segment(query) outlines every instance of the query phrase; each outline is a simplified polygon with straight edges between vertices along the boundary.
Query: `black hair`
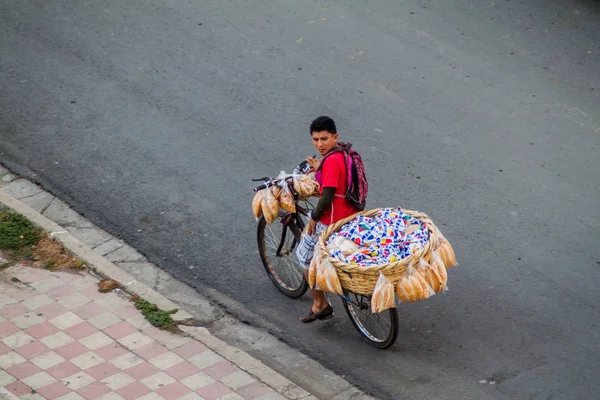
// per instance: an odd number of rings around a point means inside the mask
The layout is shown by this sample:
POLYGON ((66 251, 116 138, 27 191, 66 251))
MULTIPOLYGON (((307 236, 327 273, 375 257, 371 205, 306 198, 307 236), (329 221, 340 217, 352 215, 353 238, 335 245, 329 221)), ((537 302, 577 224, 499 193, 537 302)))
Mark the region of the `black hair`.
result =
POLYGON ((336 126, 334 120, 327 116, 321 116, 312 121, 310 128, 310 133, 317 132, 326 131, 332 134, 336 134, 337 132, 336 126))

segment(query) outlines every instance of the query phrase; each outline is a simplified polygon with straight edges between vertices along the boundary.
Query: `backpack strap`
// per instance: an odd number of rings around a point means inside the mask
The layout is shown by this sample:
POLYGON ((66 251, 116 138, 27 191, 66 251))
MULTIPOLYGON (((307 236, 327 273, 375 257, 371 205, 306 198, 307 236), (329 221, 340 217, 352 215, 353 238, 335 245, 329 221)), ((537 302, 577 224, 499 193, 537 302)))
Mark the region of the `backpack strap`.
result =
POLYGON ((317 172, 321 171, 325 161, 330 155, 340 152, 344 152, 345 151, 343 147, 341 147, 346 145, 342 143, 339 143, 338 146, 328 152, 323 158, 317 170, 317 172))

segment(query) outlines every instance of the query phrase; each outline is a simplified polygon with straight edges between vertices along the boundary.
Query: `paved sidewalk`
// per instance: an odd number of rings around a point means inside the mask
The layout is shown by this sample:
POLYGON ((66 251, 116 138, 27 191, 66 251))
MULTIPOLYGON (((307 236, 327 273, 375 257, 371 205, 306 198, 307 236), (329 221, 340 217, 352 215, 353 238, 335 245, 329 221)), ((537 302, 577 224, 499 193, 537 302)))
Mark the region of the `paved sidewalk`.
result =
POLYGON ((100 293, 97 287, 98 279, 86 272, 56 272, 20 265, 3 268, 0 259, 0 387, 22 399, 101 399, 105 400, 128 399, 152 400, 157 399, 231 399, 282 399, 286 398, 196 340, 184 334, 174 334, 152 327, 125 295, 118 292, 100 293))

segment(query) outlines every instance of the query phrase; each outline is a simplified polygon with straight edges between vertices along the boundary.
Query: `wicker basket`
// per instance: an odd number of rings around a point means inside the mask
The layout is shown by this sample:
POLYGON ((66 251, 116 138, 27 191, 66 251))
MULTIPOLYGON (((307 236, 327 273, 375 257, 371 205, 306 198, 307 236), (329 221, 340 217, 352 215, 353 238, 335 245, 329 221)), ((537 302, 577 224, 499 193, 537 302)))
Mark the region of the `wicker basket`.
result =
POLYGON ((329 226, 320 237, 317 246, 319 252, 322 259, 328 257, 332 264, 336 269, 342 286, 344 289, 354 293, 367 295, 372 294, 381 271, 395 286, 397 284, 406 267, 412 263, 416 263, 422 257, 429 261, 431 249, 437 249, 439 230, 427 215, 416 211, 402 209, 403 213, 413 216, 426 224, 430 237, 424 248, 409 256, 393 263, 370 266, 363 266, 348 264, 330 256, 329 252, 325 245, 326 240, 334 233, 340 230, 342 226, 360 215, 371 217, 384 208, 380 208, 360 212, 339 221, 329 226))

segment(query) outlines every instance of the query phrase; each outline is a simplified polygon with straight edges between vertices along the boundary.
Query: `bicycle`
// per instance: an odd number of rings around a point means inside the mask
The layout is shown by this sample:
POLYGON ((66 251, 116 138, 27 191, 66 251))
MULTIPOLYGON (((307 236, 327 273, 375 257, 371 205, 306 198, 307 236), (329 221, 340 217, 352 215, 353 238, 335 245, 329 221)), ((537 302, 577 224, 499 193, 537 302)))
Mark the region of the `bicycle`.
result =
MULTIPOLYGON (((309 217, 309 212, 313 207, 308 201, 302 206, 294 189, 289 176, 284 183, 289 185, 294 195, 297 213, 292 213, 280 210, 278 219, 269 225, 263 216, 258 219, 257 232, 257 239, 260 256, 267 274, 279 291, 291 298, 299 298, 309 289, 303 271, 296 258, 295 249, 301 238, 302 232, 309 217)), ((344 295, 339 295, 348 316, 357 330, 368 343, 377 348, 384 349, 393 345, 397 338, 398 332, 398 316, 396 308, 391 308, 381 313, 371 313, 371 296, 354 293, 344 290, 344 295)), ((254 188, 255 193, 279 183, 283 180, 264 177, 252 181, 264 181, 264 184, 254 188)), ((295 171, 301 169, 302 163, 295 171)))

